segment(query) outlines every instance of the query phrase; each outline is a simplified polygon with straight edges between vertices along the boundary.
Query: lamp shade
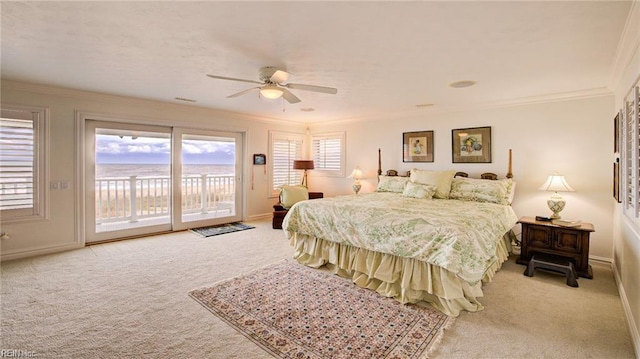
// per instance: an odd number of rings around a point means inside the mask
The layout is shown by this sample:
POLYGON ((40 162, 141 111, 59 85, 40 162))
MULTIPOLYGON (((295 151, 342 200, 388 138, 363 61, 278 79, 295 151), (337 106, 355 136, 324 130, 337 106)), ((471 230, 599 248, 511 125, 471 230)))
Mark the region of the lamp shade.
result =
POLYGON ((557 191, 575 191, 565 180, 564 176, 555 174, 549 176, 543 185, 538 188, 539 190, 559 192, 557 191))
POLYGON ((283 90, 274 85, 268 85, 263 87, 260 90, 260 94, 264 97, 270 99, 276 99, 282 96, 283 94, 283 90))
POLYGON ((362 170, 358 167, 356 167, 348 177, 349 178, 353 178, 357 180, 361 179, 363 178, 363 174, 362 170))
POLYGON ((309 170, 314 169, 314 164, 313 160, 294 160, 293 163, 293 169, 304 170, 309 170))

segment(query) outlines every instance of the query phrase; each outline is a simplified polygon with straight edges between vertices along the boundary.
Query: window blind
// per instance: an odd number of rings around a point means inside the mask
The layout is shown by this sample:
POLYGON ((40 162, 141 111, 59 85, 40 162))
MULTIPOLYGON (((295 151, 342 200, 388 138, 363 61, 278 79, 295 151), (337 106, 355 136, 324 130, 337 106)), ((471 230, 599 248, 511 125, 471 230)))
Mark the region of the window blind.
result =
POLYGON ((314 161, 315 171, 329 175, 342 176, 344 175, 344 137, 345 139, 344 133, 333 133, 329 134, 315 135, 312 138, 312 157, 314 161))
POLYGON ((36 190, 37 186, 35 172, 35 154, 36 134, 34 128, 34 120, 0 118, 0 210, 33 208, 36 200, 36 190))
POLYGON ((271 188, 272 194, 278 194, 280 186, 287 184, 297 184, 301 183, 302 177, 302 171, 292 169, 294 160, 302 158, 302 137, 298 138, 287 136, 272 135, 271 150, 272 181, 271 188))

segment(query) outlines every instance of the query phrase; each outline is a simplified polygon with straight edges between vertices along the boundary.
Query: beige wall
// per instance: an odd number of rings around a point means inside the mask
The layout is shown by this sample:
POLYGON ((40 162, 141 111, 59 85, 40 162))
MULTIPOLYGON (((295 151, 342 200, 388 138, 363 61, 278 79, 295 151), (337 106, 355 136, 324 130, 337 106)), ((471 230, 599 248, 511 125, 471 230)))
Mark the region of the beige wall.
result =
MULTIPOLYGON (((368 178, 363 181, 363 193, 376 189, 377 149, 381 147, 383 171, 390 168, 405 171, 414 167, 422 169, 452 169, 464 171, 477 176, 483 172, 494 172, 502 176, 506 175, 508 159, 508 149, 513 149, 513 171, 517 186, 513 207, 519 216, 550 215, 546 200, 551 193, 536 190, 549 175, 556 171, 564 175, 576 192, 562 194, 568 203, 561 215, 567 218, 577 218, 593 223, 597 231, 592 234, 590 256, 608 261, 612 258, 613 209, 611 167, 613 140, 612 135, 613 95, 593 98, 516 106, 487 110, 479 110, 451 113, 432 114, 427 110, 394 118, 362 123, 332 124, 324 126, 311 126, 311 133, 319 133, 340 130, 347 131, 347 174, 354 166, 360 166, 368 178), (480 126, 492 126, 492 163, 482 164, 453 164, 451 156, 451 129, 480 126), (434 163, 402 163, 402 132, 434 130, 434 163)), ((321 177, 311 171, 310 183, 314 188, 330 195, 345 194, 350 192, 351 179, 321 177)))
POLYGON ((43 253, 82 246, 81 235, 76 234, 76 214, 81 210, 76 204, 76 183, 74 175, 76 160, 74 127, 76 112, 107 114, 112 116, 164 125, 244 132, 246 136, 246 145, 244 173, 244 187, 246 195, 245 219, 271 214, 276 198, 268 198, 267 177, 262 167, 257 168, 253 174, 254 185, 252 190, 252 153, 268 153, 268 131, 273 130, 304 133, 307 126, 249 117, 185 105, 158 102, 19 83, 2 81, 2 102, 9 104, 30 105, 50 108, 50 181, 68 181, 71 189, 50 191, 48 220, 12 223, 3 223, 1 231, 9 234, 10 238, 1 242, 2 259, 7 259, 43 253))

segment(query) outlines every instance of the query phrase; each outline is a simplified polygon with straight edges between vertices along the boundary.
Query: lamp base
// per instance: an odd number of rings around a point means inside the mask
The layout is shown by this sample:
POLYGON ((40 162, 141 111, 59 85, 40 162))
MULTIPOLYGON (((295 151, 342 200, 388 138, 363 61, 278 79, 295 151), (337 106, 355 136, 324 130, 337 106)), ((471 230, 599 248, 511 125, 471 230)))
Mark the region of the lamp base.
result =
POLYGON ((562 217, 558 214, 564 209, 566 203, 563 199, 553 198, 553 197, 547 200, 547 204, 549 208, 553 213, 550 217, 552 219, 559 219, 562 217))
POLYGON ((354 184, 352 185, 352 189, 353 189, 356 195, 357 195, 361 188, 361 184, 357 183, 359 184, 354 184))

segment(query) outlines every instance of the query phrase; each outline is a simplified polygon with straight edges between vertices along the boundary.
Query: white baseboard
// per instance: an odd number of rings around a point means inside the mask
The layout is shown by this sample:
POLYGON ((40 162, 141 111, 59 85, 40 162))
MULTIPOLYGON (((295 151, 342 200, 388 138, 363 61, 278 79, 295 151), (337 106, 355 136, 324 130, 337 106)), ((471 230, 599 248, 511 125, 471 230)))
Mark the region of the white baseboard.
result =
POLYGON ((627 323, 630 333, 635 351, 636 357, 640 358, 640 332, 638 328, 638 323, 635 323, 631 309, 626 293, 616 266, 612 264, 612 268, 619 293, 623 306, 626 318, 627 323))
POLYGON ((0 257, 0 261, 11 260, 48 254, 65 251, 83 248, 85 244, 75 243, 59 245, 54 246, 34 247, 19 250, 9 251, 4 251, 0 257))

